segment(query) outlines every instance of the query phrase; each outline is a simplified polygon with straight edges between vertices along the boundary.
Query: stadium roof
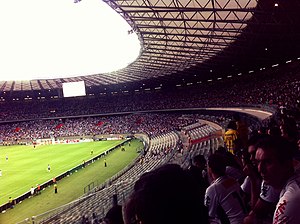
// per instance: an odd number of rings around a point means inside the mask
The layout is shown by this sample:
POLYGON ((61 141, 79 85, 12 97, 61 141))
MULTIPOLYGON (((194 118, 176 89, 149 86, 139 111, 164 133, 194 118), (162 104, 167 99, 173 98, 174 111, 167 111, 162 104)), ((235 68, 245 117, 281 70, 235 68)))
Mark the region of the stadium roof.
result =
POLYGON ((142 44, 142 50, 138 59, 127 67, 115 72, 70 78, 60 78, 49 80, 11 81, 0 81, 0 92, 6 92, 13 91, 50 90, 62 88, 62 82, 85 81, 87 87, 100 86, 104 87, 114 85, 130 86, 131 84, 144 83, 155 86, 180 82, 191 83, 203 80, 216 79, 220 77, 226 77, 230 74, 235 74, 276 64, 285 63, 289 60, 299 60, 300 54, 300 2, 296 0, 183 0, 103 0, 126 20, 133 29, 128 32, 136 32, 142 44))

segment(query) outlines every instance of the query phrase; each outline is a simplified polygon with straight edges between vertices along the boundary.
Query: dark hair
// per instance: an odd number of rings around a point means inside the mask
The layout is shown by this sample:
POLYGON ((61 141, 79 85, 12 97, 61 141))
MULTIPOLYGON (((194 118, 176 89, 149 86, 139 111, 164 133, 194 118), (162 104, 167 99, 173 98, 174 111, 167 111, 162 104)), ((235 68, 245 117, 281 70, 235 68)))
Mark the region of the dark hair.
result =
POLYGON ((206 160, 204 156, 205 155, 199 154, 193 157, 193 162, 199 164, 206 164, 206 160))
POLYGON ((281 132, 280 128, 276 126, 273 126, 269 128, 269 135, 276 137, 281 137, 281 132))
POLYGON ((215 174, 221 176, 225 175, 226 169, 226 165, 224 157, 219 154, 213 154, 209 156, 208 161, 208 166, 212 171, 215 174))
POLYGON ((227 151, 227 149, 223 146, 219 146, 217 149, 218 152, 220 153, 224 153, 224 155, 227 151))
POLYGON ((163 224, 167 223, 178 224, 187 223, 191 224, 208 223, 207 214, 204 210, 205 209, 203 203, 200 199, 200 190, 198 189, 194 179, 184 170, 178 165, 172 164, 162 165, 161 167, 143 175, 140 178, 135 184, 133 193, 130 198, 129 204, 130 208, 127 210, 125 205, 125 213, 127 213, 131 216, 130 220, 135 217, 142 221, 143 224, 163 224))
POLYGON ((266 136, 265 137, 259 140, 256 146, 257 149, 260 148, 265 151, 271 151, 279 161, 284 162, 290 160, 292 160, 297 150, 297 146, 293 143, 282 137, 266 136))
POLYGON ((231 129, 236 130, 237 128, 236 122, 232 120, 231 122, 230 120, 227 126, 227 129, 231 129))
MULTIPOLYGON (((216 154, 220 155, 223 159, 223 161, 225 165, 225 167, 228 166, 234 167, 238 169, 241 169, 242 168, 238 162, 237 161, 235 157, 236 156, 226 150, 226 148, 221 146, 222 147, 220 147, 216 150, 214 154, 216 154)), ((239 154, 239 152, 236 153, 239 154)))
POLYGON ((285 134, 287 139, 290 141, 292 141, 297 142, 298 138, 298 133, 296 121, 291 117, 284 117, 282 120, 281 125, 283 129, 284 134, 285 134))
POLYGON ((240 121, 241 119, 240 115, 237 113, 233 115, 233 119, 236 121, 240 121))
POLYGON ((123 223, 122 210, 122 206, 118 205, 114 205, 107 213, 105 217, 105 220, 109 222, 109 224, 123 224, 124 222, 123 223))
POLYGON ((259 130, 261 134, 267 134, 267 128, 262 126, 262 128, 261 126, 259 130))
POLYGON ((259 140, 264 138, 270 135, 264 134, 257 134, 259 133, 256 134, 251 136, 248 141, 248 147, 251 146, 255 146, 258 142, 259 140))

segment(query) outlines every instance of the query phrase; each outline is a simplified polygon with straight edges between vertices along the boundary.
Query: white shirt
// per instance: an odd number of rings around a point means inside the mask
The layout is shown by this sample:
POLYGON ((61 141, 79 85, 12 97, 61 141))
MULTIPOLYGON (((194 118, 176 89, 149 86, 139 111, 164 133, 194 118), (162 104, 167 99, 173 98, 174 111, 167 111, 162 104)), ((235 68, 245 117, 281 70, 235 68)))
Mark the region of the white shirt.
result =
POLYGON ((34 193, 35 189, 33 186, 31 189, 31 195, 35 194, 34 193))
POLYGON ((240 194, 241 189, 237 181, 227 176, 223 176, 218 178, 207 188, 205 196, 205 201, 204 203, 208 208, 210 220, 210 223, 220 223, 220 216, 217 208, 221 206, 225 213, 231 224, 238 224, 243 223, 244 218, 247 213, 246 209, 240 194))
POLYGON ((233 178, 238 181, 245 178, 245 176, 242 170, 236 168, 231 166, 226 166, 226 175, 233 178))
POLYGON ((269 185, 267 185, 263 180, 261 184, 260 198, 267 202, 273 203, 277 203, 279 201, 280 191, 281 190, 278 190, 269 185))
MULTIPOLYGON (((252 186, 250 177, 248 175, 244 180, 244 181, 241 186, 241 188, 243 191, 244 192, 249 195, 251 195, 252 186)), ((261 186, 261 181, 257 181, 256 184, 257 188, 260 188, 261 186)))
POLYGON ((277 204, 273 219, 273 224, 299 224, 300 222, 300 212, 299 208, 300 202, 300 170, 297 170, 294 174, 287 182, 287 183, 280 193, 280 198, 278 203, 277 204))

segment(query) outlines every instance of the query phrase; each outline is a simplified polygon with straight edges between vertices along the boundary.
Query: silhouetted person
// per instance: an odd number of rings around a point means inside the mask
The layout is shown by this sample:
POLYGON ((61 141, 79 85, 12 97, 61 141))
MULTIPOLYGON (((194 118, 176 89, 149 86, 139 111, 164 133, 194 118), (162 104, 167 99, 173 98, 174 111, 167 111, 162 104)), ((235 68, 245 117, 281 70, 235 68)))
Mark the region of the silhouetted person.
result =
POLYGON ((104 219, 105 223, 108 224, 124 224, 122 214, 122 206, 118 205, 114 205, 107 213, 104 219))
POLYGON ((144 224, 184 224, 182 223, 191 224, 208 223, 207 214, 202 202, 200 192, 194 179, 184 170, 178 165, 172 164, 168 164, 154 170, 141 176, 139 180, 135 184, 134 191, 125 205, 123 211, 125 224, 137 223, 144 224))
POLYGON ((201 197, 202 197, 201 201, 204 201, 204 197, 206 188, 210 185, 209 184, 207 177, 206 166, 206 160, 204 156, 199 154, 194 157, 193 157, 191 166, 189 167, 188 172, 195 180, 197 185, 201 192, 201 197))

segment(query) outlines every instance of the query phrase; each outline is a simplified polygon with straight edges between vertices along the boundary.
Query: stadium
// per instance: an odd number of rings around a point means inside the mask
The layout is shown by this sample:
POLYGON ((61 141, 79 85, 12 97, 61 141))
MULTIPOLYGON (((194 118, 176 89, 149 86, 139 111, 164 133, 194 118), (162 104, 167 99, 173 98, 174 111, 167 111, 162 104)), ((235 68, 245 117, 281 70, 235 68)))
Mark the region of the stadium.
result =
MULTIPOLYGON (((108 220, 111 209, 117 206, 124 207, 136 192, 138 180, 166 164, 176 164, 183 170, 189 172, 195 167, 194 158, 201 155, 207 162, 210 156, 223 149, 240 161, 237 181, 242 183, 247 175, 243 173, 242 159, 250 144, 252 137, 261 134, 286 139, 300 148, 300 2, 296 0, 223 0, 145 1, 79 0, 66 2, 29 0, 20 2, 15 0, 6 5, 1 2, 1 16, 4 34, 1 38, 0 104, 0 223, 115 223, 108 220), (99 25, 103 22, 114 21, 114 24, 99 25), (121 28, 116 25, 115 19, 120 20, 121 28), (111 17, 99 8, 110 11, 111 17), (232 130, 236 135, 228 137, 232 130)), ((272 223, 268 216, 264 223, 272 223)))

